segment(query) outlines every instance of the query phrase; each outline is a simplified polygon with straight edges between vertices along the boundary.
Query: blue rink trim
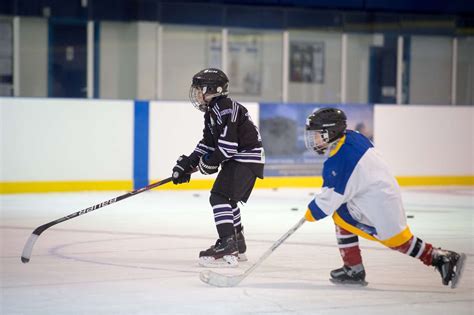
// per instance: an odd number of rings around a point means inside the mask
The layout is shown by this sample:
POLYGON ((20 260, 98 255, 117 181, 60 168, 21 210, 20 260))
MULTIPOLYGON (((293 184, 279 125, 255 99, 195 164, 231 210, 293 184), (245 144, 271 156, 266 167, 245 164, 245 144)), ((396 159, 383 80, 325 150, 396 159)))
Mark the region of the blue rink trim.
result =
POLYGON ((134 137, 133 180, 133 187, 136 189, 149 185, 148 171, 149 149, 149 101, 135 100, 134 105, 134 137))

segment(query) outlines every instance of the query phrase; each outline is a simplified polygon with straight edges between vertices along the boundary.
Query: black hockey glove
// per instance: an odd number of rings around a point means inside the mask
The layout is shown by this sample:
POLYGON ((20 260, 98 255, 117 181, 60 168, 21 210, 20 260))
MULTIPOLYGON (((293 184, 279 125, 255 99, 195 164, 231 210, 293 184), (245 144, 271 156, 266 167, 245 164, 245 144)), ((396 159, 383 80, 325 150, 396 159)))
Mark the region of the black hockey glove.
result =
POLYGON ((201 157, 199 161, 198 168, 201 173, 205 175, 210 175, 215 173, 218 172, 218 167, 220 166, 214 166, 207 164, 208 158, 209 160, 209 156, 210 155, 206 154, 202 156, 201 157))
POLYGON ((190 173, 192 169, 191 163, 189 157, 185 156, 187 155, 183 155, 178 158, 177 163, 173 168, 172 171, 173 184, 180 184, 189 182, 191 177, 190 173))

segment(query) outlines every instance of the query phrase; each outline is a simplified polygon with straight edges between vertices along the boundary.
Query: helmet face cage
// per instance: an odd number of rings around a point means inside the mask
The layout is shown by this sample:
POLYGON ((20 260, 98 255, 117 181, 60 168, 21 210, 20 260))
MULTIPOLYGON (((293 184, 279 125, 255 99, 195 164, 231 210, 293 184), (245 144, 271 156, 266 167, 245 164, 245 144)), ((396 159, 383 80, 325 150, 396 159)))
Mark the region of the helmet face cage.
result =
POLYGON ((201 88, 197 87, 196 87, 192 85, 190 88, 189 94, 189 98, 194 107, 200 110, 201 111, 206 112, 208 107, 207 103, 204 100, 204 93, 203 93, 201 88))
POLYGON ((210 69, 205 69, 196 74, 193 78, 192 84, 190 88, 189 97, 192 104, 199 110, 204 112, 208 110, 209 104, 214 98, 228 94, 228 80, 226 75, 219 69, 209 68, 210 69))
POLYGON ((305 144, 307 149, 311 151, 314 151, 321 155, 325 154, 329 146, 329 135, 328 130, 315 130, 305 129, 305 144))

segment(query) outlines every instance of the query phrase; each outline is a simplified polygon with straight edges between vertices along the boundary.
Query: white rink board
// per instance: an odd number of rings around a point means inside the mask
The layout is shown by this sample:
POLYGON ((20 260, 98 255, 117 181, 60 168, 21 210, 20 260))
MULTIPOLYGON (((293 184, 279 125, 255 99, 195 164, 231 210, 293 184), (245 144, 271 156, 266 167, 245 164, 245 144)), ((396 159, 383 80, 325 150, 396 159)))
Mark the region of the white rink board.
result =
POLYGON ((0 98, 1 144, 2 166, 0 181, 57 181, 128 180, 132 179, 133 163, 133 101, 66 99, 0 98))
POLYGON ((474 107, 452 106, 380 105, 376 105, 374 109, 374 142, 377 149, 381 153, 394 174, 398 176, 451 175, 474 175, 474 107))
MULTIPOLYGON (((116 180, 133 181, 134 129, 134 101, 107 100, 20 98, 0 98, 1 162, 0 182, 71 181, 107 181, 116 180)), ((396 176, 474 176, 474 108, 458 106, 408 106, 376 105, 374 111, 374 143, 396 176)), ((150 103, 149 124, 149 179, 154 180, 168 177, 177 158, 182 154, 190 154, 202 136, 203 124, 203 115, 188 102, 154 101, 150 103)), ((259 103, 243 103, 248 109, 255 124, 259 124, 259 103)), ((195 173, 194 178, 212 178, 195 173)))
MULTIPOLYGON (((169 177, 178 157, 183 154, 188 155, 192 153, 198 142, 202 139, 204 124, 204 113, 199 111, 190 102, 154 101, 150 103, 149 166, 149 177, 151 180, 169 177)), ((259 107, 258 103, 242 103, 248 110, 253 121, 258 127, 259 121, 259 107)), ((197 173, 192 178, 212 178, 217 175, 207 176, 197 173)))

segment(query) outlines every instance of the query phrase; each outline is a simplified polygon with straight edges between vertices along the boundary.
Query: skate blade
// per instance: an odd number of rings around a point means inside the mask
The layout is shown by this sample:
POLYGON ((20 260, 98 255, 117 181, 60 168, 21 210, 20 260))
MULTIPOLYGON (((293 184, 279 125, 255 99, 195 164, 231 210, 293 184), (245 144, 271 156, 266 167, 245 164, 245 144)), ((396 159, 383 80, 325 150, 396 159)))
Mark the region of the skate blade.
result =
POLYGON ((328 280, 334 284, 338 285, 342 285, 357 286, 364 287, 368 285, 368 282, 364 281, 363 282, 359 281, 339 281, 331 278, 328 280))
POLYGON ((248 259, 245 253, 239 253, 238 256, 238 260, 243 262, 244 261, 248 261, 248 259))
POLYGON ((215 259, 214 257, 200 257, 199 260, 199 265, 203 267, 210 268, 234 268, 238 267, 238 257, 233 255, 226 255, 219 259, 215 259))
POLYGON ((455 268, 456 269, 455 274, 451 281, 451 287, 452 289, 456 288, 459 284, 462 274, 464 268, 464 264, 466 259, 466 256, 463 252, 462 254, 461 252, 460 257, 457 262, 455 268))

